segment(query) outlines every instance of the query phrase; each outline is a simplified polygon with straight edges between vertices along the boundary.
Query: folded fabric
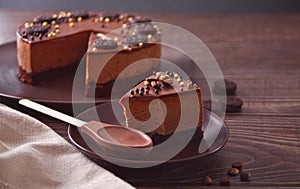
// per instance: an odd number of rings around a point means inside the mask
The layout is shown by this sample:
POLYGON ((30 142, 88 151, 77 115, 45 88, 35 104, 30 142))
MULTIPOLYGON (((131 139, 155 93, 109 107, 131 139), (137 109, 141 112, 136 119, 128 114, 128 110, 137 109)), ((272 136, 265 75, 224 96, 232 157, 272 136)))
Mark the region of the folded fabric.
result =
POLYGON ((0 104, 0 188, 26 188, 30 189, 65 188, 80 189, 91 188, 134 188, 130 185, 106 170, 90 161, 75 148, 47 126, 36 119, 0 104))

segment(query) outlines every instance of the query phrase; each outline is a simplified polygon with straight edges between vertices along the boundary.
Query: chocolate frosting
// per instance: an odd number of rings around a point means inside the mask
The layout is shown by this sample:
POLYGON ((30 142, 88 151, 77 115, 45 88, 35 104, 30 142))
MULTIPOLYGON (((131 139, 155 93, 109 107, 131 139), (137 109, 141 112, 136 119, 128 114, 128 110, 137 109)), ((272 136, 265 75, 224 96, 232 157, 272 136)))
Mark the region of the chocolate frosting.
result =
POLYGON ((189 80, 186 80, 176 73, 164 72, 159 71, 161 72, 155 72, 155 73, 138 84, 132 89, 125 94, 121 99, 120 101, 122 101, 128 98, 128 96, 131 101, 144 99, 146 100, 150 98, 161 98, 172 95, 178 95, 178 93, 187 93, 195 91, 200 91, 200 89, 197 84, 193 83, 189 80))

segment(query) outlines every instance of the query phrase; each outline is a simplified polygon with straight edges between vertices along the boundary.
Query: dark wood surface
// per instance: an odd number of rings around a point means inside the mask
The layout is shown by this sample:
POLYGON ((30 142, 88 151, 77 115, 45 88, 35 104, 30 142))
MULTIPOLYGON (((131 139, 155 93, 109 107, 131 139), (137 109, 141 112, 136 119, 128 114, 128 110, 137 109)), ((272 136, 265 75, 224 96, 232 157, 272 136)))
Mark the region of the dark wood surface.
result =
MULTIPOLYGON (((187 162, 183 164, 163 167, 156 167, 144 170, 130 170, 108 165, 102 165, 136 187, 173 187, 177 186, 181 188, 190 187, 199 187, 203 176, 210 175, 215 179, 214 186, 218 186, 218 179, 225 175, 232 162, 239 161, 244 163, 244 169, 252 173, 251 183, 241 183, 237 177, 232 178, 231 187, 300 187, 300 45, 300 14, 293 13, 279 14, 189 14, 149 13, 145 16, 151 16, 157 21, 174 24, 188 30, 200 38, 210 49, 219 63, 225 78, 234 81, 238 84, 237 96, 243 99, 244 103, 242 113, 228 113, 225 118, 230 130, 229 141, 223 149, 215 154, 197 161, 187 162)), ((10 11, 0 10, 0 44, 15 40, 15 32, 19 23, 26 19, 41 13, 41 11, 10 11)), ((63 137, 68 140, 66 133, 67 124, 61 122, 35 112, 27 110, 18 106, 15 100, 0 98, 1 102, 35 117, 45 123, 63 137)))

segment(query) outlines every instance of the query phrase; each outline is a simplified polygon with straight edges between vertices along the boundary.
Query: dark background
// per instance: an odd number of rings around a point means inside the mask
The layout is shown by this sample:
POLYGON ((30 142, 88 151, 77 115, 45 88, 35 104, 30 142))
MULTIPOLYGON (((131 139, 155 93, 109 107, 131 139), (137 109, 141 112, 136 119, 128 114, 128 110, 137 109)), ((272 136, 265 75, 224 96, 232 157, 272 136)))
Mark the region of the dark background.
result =
POLYGON ((277 12, 300 11, 300 0, 0 0, 0 9, 36 9, 59 10, 72 10, 76 9, 85 10, 108 10, 121 11, 144 12, 215 12, 277 12))

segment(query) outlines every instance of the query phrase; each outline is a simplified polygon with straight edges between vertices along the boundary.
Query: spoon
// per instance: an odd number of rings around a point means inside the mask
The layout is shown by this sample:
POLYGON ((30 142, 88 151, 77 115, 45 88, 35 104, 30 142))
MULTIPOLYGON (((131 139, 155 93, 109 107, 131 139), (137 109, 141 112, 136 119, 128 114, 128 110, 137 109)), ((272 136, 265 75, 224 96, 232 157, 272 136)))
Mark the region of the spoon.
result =
MULTIPOLYGON (((19 99, 19 104, 53 117, 70 124, 79 127, 81 130, 83 132, 89 136, 98 144, 102 147, 104 147, 106 151, 111 151, 120 153, 128 153, 128 147, 138 149, 143 148, 147 148, 151 149, 153 145, 152 140, 149 136, 142 132, 138 130, 131 128, 126 127, 119 125, 113 125, 101 122, 95 121, 85 122, 81 120, 67 115, 50 108, 37 103, 27 99, 19 99)), ((145 150, 142 153, 150 151, 149 150, 145 150)))

